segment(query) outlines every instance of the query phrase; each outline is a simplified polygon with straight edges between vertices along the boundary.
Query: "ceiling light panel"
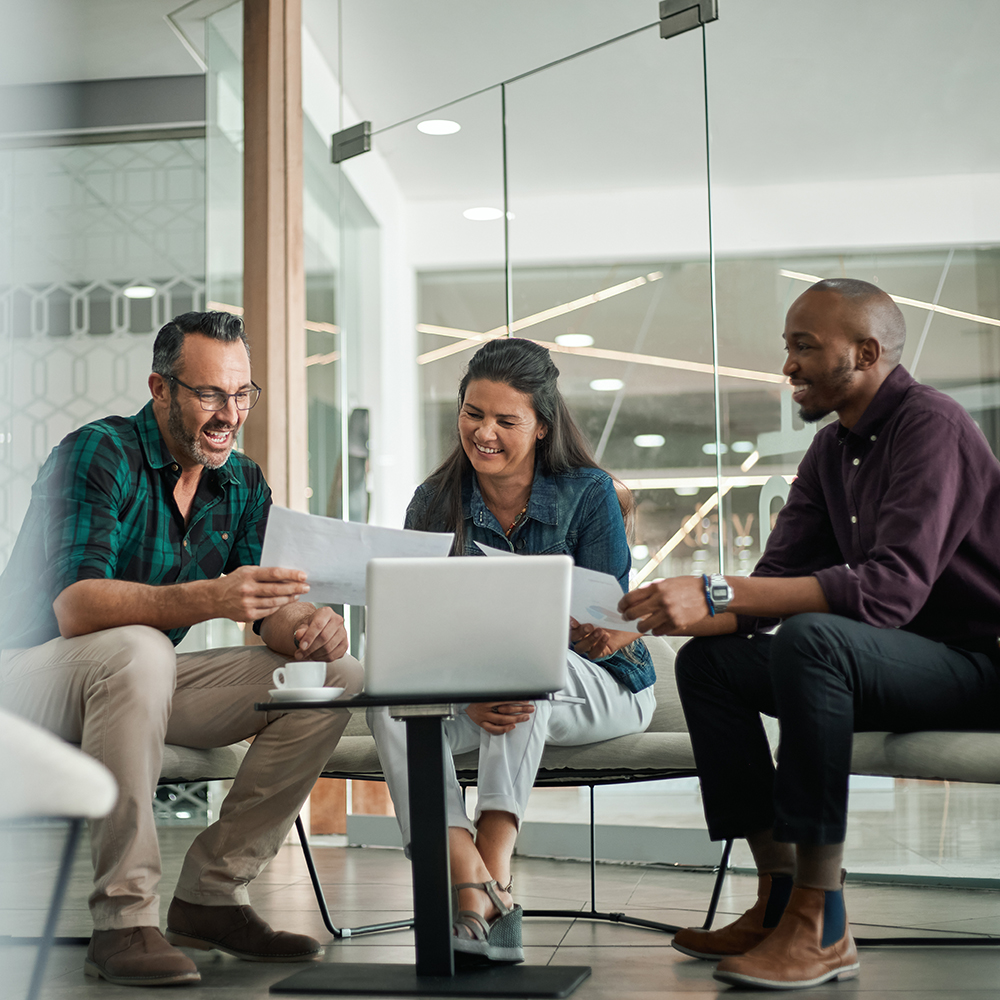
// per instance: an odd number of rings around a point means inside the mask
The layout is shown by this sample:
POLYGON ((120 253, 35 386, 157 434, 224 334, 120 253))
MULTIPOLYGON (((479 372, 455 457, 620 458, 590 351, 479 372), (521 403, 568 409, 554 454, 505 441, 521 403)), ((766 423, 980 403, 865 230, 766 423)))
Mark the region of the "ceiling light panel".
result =
POLYGON ((636 446, 643 448, 658 448, 665 444, 665 437, 659 434, 652 433, 648 434, 641 434, 634 437, 633 441, 636 446))
POLYGON ((470 221, 492 221, 500 219, 504 216, 502 209, 485 206, 480 206, 467 209, 463 212, 463 216, 470 221))
POLYGON ((444 119, 432 119, 419 122, 416 129, 425 134, 432 135, 447 135, 456 133, 461 130, 461 125, 455 121, 444 119))

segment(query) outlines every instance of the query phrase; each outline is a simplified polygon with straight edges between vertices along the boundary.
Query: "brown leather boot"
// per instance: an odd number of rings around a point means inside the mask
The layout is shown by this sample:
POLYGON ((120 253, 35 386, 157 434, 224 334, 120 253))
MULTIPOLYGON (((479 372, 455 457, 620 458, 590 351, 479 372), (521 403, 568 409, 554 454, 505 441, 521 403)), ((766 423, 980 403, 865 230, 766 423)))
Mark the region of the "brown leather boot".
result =
POLYGON ((90 941, 84 966, 85 974, 121 985, 144 986, 157 986, 200 982, 201 976, 193 961, 168 943, 158 928, 149 926, 95 931, 90 941))
POLYGON ((859 973, 858 955, 843 905, 842 891, 825 891, 821 889, 795 886, 778 926, 766 940, 746 954, 724 959, 713 974, 715 979, 734 985, 778 989, 806 988, 832 980, 853 978, 859 973))
POLYGON ((212 906, 189 903, 174 897, 168 910, 166 938, 171 944, 203 950, 216 949, 244 960, 262 962, 294 962, 311 961, 321 956, 322 948, 319 942, 309 936, 274 930, 248 905, 212 906))
POLYGON ((674 935, 672 946, 682 953, 697 958, 712 960, 746 953, 766 939, 777 925, 791 890, 791 875, 758 875, 758 894, 756 904, 732 923, 716 930, 708 930, 693 927, 679 930, 674 935))

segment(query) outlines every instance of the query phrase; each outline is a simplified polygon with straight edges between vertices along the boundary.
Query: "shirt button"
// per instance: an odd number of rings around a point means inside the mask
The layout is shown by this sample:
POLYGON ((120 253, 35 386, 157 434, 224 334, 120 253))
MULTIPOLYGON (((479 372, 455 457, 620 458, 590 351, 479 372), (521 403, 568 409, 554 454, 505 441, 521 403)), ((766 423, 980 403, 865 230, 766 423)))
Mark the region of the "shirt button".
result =
POLYGON ((526 542, 524 538, 519 538, 515 544, 515 546, 518 550, 522 550, 525 546, 526 542))
POLYGON ((229 532, 225 532, 221 535, 223 540, 228 540, 229 536, 229 532))
POLYGON ((172 471, 178 471, 178 465, 176 464, 172 464, 171 467, 172 471))
POLYGON ((856 524, 857 522, 857 517, 852 515, 850 519, 850 520, 852 524, 856 524))
POLYGON ((184 539, 182 543, 183 547, 188 547, 188 540, 184 539))
POLYGON ((860 458, 855 458, 853 461, 853 465, 857 467, 860 463, 860 458))
POLYGON ((874 442, 877 440, 877 436, 873 434, 870 438, 871 441, 874 442))

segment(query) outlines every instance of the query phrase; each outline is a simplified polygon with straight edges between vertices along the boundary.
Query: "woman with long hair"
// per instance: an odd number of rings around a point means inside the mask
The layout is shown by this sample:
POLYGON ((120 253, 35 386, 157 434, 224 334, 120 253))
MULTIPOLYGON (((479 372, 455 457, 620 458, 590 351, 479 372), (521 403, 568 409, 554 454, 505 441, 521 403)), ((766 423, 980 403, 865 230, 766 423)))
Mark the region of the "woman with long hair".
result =
MULTIPOLYGON (((566 553, 580 566, 612 574, 626 590, 631 562, 625 523, 631 519, 632 499, 626 488, 597 466, 557 387, 558 372, 547 350, 527 339, 506 338, 489 341, 475 353, 459 386, 458 445, 417 490, 407 510, 406 528, 455 532, 454 555, 483 556, 476 543, 524 555, 566 553)), ((454 771, 449 778, 448 809, 452 885, 457 898, 453 943, 457 958, 503 962, 522 961, 521 908, 513 903, 510 861, 514 844, 545 743, 576 746, 645 730, 655 710, 654 673, 647 649, 635 635, 571 622, 565 693, 583 703, 472 703, 443 727, 453 754, 479 748, 478 798, 474 820, 469 820, 454 771)), ((409 841, 405 729, 382 708, 368 714, 406 845, 409 841)), ((502 643, 504 630, 518 625, 505 619, 503 607, 483 608, 483 641, 502 643)))

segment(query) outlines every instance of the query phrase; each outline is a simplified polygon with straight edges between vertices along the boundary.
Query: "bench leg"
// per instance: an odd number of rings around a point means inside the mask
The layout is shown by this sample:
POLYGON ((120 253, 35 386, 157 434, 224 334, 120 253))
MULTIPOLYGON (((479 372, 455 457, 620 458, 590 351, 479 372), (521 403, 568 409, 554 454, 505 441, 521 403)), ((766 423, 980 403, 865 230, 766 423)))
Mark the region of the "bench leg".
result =
POLYGON ((716 912, 725 876, 728 870, 731 851, 734 843, 733 839, 728 839, 724 845, 719 867, 703 929, 707 930, 711 928, 716 912))
POLYGON ((319 880, 311 850, 309 846, 304 826, 300 815, 295 821, 300 844, 314 890, 322 919, 328 931, 337 939, 348 938, 381 931, 413 928, 413 919, 365 925, 353 928, 346 927, 340 928, 334 924, 326 902, 324 890, 319 880))
POLYGON ((596 909, 596 826, 595 803, 595 785, 590 785, 590 864, 591 898, 589 911, 570 910, 526 909, 523 915, 527 917, 557 917, 593 919, 644 927, 672 934, 680 929, 678 926, 639 918, 630 917, 621 912, 601 912, 596 909))

